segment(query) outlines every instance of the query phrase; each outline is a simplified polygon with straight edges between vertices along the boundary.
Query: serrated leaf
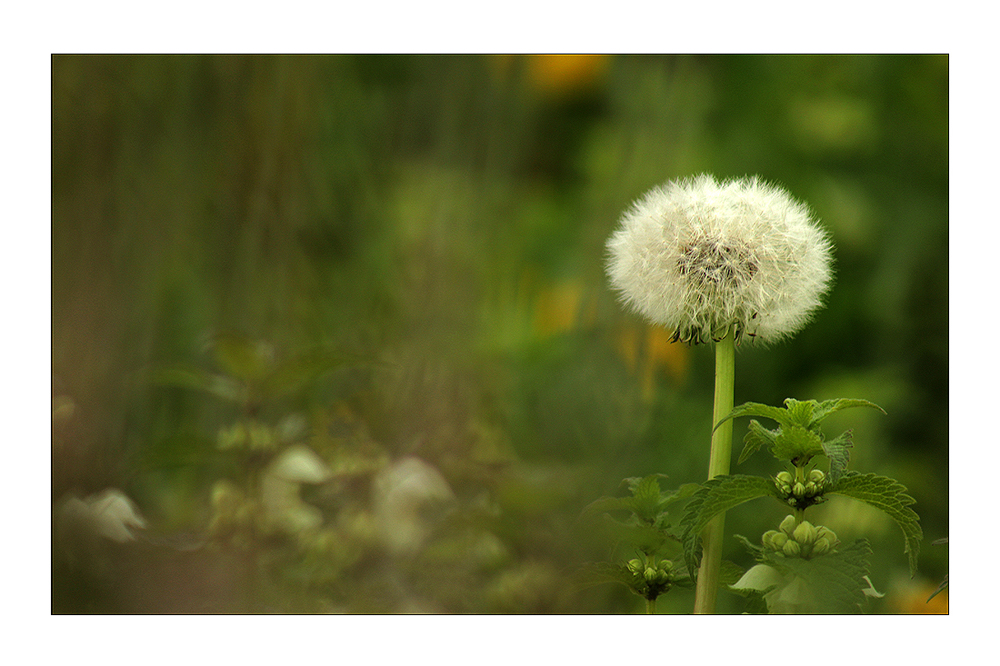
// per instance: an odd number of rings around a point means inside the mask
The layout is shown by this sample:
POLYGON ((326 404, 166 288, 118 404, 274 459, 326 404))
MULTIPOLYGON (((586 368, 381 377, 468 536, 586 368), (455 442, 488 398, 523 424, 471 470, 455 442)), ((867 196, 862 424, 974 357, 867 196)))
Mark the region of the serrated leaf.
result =
POLYGON ((752 499, 765 496, 776 496, 776 489, 772 481, 763 477, 743 475, 717 476, 705 482, 691 498, 687 505, 680 524, 685 529, 682 538, 686 561, 690 571, 696 570, 701 548, 701 533, 712 519, 730 509, 752 499))
POLYGON ((908 555, 911 578, 916 573, 920 542, 923 537, 922 530, 919 524, 919 516, 909 507, 916 502, 907 492, 907 488, 896 480, 871 473, 848 472, 841 476, 837 484, 829 491, 856 499, 881 510, 891 517, 903 531, 905 542, 904 552, 908 555))
POLYGON ((609 583, 619 583, 634 590, 632 583, 634 576, 620 565, 608 562, 598 562, 594 563, 585 563, 576 576, 577 584, 583 588, 609 583))
MULTIPOLYGON (((805 401, 799 401, 788 397, 784 402, 787 412, 785 416, 788 425, 796 425, 805 428, 811 427, 814 422, 813 415, 817 402, 813 400, 805 401)), ((781 424, 786 426, 786 423, 781 424)))
POLYGON ((744 438, 744 447, 738 459, 738 464, 742 464, 744 461, 765 445, 770 449, 773 445, 775 439, 780 431, 776 430, 772 431, 765 428, 756 420, 751 420, 748 427, 748 431, 744 438))
POLYGON ((721 419, 713 428, 713 432, 723 423, 728 420, 746 416, 756 416, 768 418, 777 422, 782 425, 790 422, 787 419, 787 410, 783 408, 771 406, 760 403, 756 403, 748 402, 736 407, 728 414, 721 419))
POLYGON ((869 401, 861 399, 836 399, 821 402, 817 404, 813 411, 813 423, 817 424, 834 412, 849 408, 858 407, 870 407, 880 410, 883 414, 887 413, 881 407, 869 401))
POLYGON ((797 425, 812 430, 817 430, 821 421, 834 412, 853 407, 872 407, 886 413, 881 407, 869 401, 861 399, 837 399, 820 402, 813 400, 803 401, 787 398, 784 402, 784 408, 749 402, 736 407, 717 424, 715 428, 728 419, 734 419, 743 416, 758 416, 772 419, 783 427, 797 425))
POLYGON ((729 586, 734 584, 741 579, 745 572, 743 568, 731 561, 727 560, 723 560, 720 565, 719 582, 720 586, 729 586))
POLYGON ((798 425, 788 425, 783 427, 775 438, 772 448, 773 455, 780 460, 795 460, 806 461, 814 456, 823 453, 823 440, 817 433, 805 427, 798 425))
POLYGON ((823 453, 830 459, 830 470, 828 476, 828 481, 831 485, 835 485, 846 470, 850 459, 850 450, 853 446, 852 435, 852 431, 848 430, 835 439, 823 443, 823 453))
POLYGON ((633 488, 633 496, 630 500, 631 510, 641 519, 648 522, 654 522, 660 510, 661 494, 657 475, 652 475, 644 478, 633 488))
POLYGON ((764 595, 771 613, 815 613, 838 614, 860 613, 868 596, 865 592, 873 589, 868 578, 869 558, 872 552, 867 539, 859 539, 849 546, 813 559, 769 557, 766 563, 782 575, 782 582, 764 595))

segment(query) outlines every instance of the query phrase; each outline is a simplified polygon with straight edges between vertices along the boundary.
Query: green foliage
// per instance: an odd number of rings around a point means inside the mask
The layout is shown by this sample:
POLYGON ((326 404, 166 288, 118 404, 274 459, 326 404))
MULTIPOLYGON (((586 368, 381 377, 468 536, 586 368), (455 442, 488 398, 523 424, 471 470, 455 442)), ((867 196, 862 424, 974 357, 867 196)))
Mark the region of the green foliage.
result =
POLYGON ((838 482, 829 492, 844 495, 866 503, 884 512, 894 520, 903 532, 905 541, 904 552, 909 556, 910 577, 915 575, 917 568, 917 559, 923 534, 919 522, 919 516, 909 507, 916 502, 907 492, 907 488, 896 480, 871 473, 848 472, 841 477, 838 482))
POLYGON ((698 484, 686 484, 675 490, 661 491, 659 482, 665 475, 655 474, 644 477, 625 479, 622 483, 630 494, 623 497, 603 497, 593 502, 584 509, 584 516, 601 515, 612 527, 612 532, 617 535, 618 544, 614 550, 638 555, 627 561, 621 560, 610 562, 589 563, 580 574, 580 584, 587 585, 609 582, 621 583, 637 594, 652 602, 675 585, 690 586, 692 576, 671 559, 679 554, 679 541, 676 524, 667 509, 670 504, 690 498, 699 488, 698 484), (625 514, 623 518, 611 514, 625 514))
MULTIPOLYGON (((693 57, 661 56, 582 58, 598 66, 581 73, 577 60, 532 56, 140 57, 56 55, 52 61, 51 324, 53 391, 77 404, 74 419, 53 421, 52 494, 123 484, 159 528, 200 530, 214 479, 236 475, 237 449, 217 450, 218 432, 254 421, 280 435, 283 418, 298 412, 309 429, 299 439, 327 460, 336 481, 303 490, 303 500, 322 508, 331 531, 304 558, 286 542, 290 563, 273 569, 295 579, 273 595, 304 609, 391 612, 402 593, 431 600, 428 610, 477 611, 488 607, 473 590, 493 590, 493 578, 460 558, 386 572, 383 552, 370 543, 369 481, 399 455, 418 454, 443 471, 469 513, 474 505, 509 552, 508 601, 489 608, 617 612, 625 595, 528 607, 513 589, 557 578, 526 566, 540 563, 555 570, 604 555, 595 530, 571 540, 563 530, 600 488, 670 458, 676 483, 702 478, 705 408, 696 397, 712 381, 701 351, 643 344, 647 331, 612 301, 601 265, 603 242, 624 204, 660 180, 705 171, 730 174, 759 171, 812 204, 838 247, 838 285, 814 325, 782 349, 740 356, 739 376, 753 379, 752 396, 867 395, 890 411, 885 444, 871 450, 871 470, 900 456, 926 532, 947 534, 948 486, 939 473, 947 459, 948 262, 939 260, 948 239, 948 60, 946 56, 693 57), (518 492, 502 493, 513 458, 537 487, 557 487, 562 500, 531 511, 516 507, 518 492), (356 351, 368 360, 392 363, 392 371, 355 370, 349 362, 310 382, 309 349, 356 351), (231 352, 230 368, 198 357, 198 342, 218 329, 249 332, 249 349, 231 352), (149 367, 175 367, 173 386, 186 384, 197 391, 179 391, 137 382, 149 367), (254 360, 256 338, 265 338, 276 353, 277 368, 254 360), (570 342, 573 350, 542 364, 528 350, 551 349, 570 342), (430 378, 409 389, 396 376, 430 378), (623 347, 630 333, 638 342, 633 359, 623 347), (480 457, 485 441, 502 456, 480 457), (760 127, 756 141, 746 141, 745 128, 760 127), (303 382, 281 380, 283 366, 303 382), (544 295, 561 315, 541 307, 544 295)), ((162 610, 151 594, 131 594, 143 612, 162 610)), ((247 581, 219 583, 219 603, 247 581)), ((200 613, 208 595, 188 594, 189 607, 200 613)), ((235 569, 227 560, 200 553, 225 573, 235 569)), ((147 581, 174 579, 132 566, 147 581)), ((183 602, 180 588, 159 597, 183 602)))
POLYGON ((234 332, 223 332, 213 336, 209 346, 214 364, 222 372, 212 372, 198 366, 178 365, 161 369, 154 374, 154 379, 160 384, 197 390, 237 405, 251 412, 257 410, 261 405, 314 389, 317 381, 332 371, 350 364, 372 364, 372 360, 340 353, 320 347, 282 356, 273 344, 234 332))
POLYGON ((828 455, 831 459, 831 474, 838 477, 849 461, 850 433, 845 433, 829 443, 824 442, 820 427, 821 422, 831 414, 844 409, 863 406, 877 409, 885 413, 879 406, 866 400, 854 399, 837 399, 820 402, 813 400, 803 401, 787 398, 782 408, 751 402, 738 406, 716 424, 715 429, 727 420, 747 416, 760 416, 776 421, 780 427, 774 430, 768 430, 755 420, 751 421, 738 462, 741 463, 762 447, 767 446, 778 460, 787 460, 799 465, 806 465, 815 455, 828 455))
POLYGON ((872 587, 868 575, 872 551, 867 540, 859 539, 849 546, 811 559, 784 556, 752 547, 757 552, 759 563, 750 569, 731 589, 740 594, 761 595, 771 614, 849 614, 862 612, 869 597, 878 595, 872 587))
POLYGON ((771 480, 761 477, 745 475, 717 476, 705 482, 692 496, 686 506, 684 515, 682 519, 684 555, 688 568, 693 571, 697 568, 701 547, 701 533, 713 518, 743 503, 759 497, 770 496, 778 497, 775 485, 771 480))

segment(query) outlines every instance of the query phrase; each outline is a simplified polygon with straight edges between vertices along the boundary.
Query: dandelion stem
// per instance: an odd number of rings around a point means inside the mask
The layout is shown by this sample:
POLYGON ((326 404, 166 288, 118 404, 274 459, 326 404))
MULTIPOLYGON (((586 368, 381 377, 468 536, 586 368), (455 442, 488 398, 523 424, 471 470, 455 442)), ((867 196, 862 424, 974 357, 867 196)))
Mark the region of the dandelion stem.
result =
MULTIPOLYGON (((722 545, 724 534, 724 514, 720 514, 708 524, 703 534, 703 556, 697 579, 694 614, 712 614, 715 610, 721 563, 722 545)), ((732 411, 734 402, 735 350, 733 330, 732 327, 716 345, 716 366, 713 426, 732 411)), ((708 479, 729 474, 731 461, 733 425, 731 419, 721 424, 714 432, 711 445, 708 479)))

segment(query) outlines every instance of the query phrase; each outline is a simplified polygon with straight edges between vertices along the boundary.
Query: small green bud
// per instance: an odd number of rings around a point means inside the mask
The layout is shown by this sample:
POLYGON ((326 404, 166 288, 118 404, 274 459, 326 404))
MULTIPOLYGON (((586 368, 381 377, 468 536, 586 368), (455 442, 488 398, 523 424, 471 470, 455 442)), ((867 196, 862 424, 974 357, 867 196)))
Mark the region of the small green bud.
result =
POLYGON ((792 488, 792 494, 797 498, 802 498, 805 494, 805 485, 800 482, 796 482, 792 488))
POLYGON ((773 530, 769 530, 762 535, 762 545, 768 548, 772 548, 773 540, 780 532, 773 530))
POLYGON ((796 526, 795 516, 789 514, 780 524, 779 528, 783 532, 789 536, 792 536, 796 526))
POLYGON ((801 545, 811 544, 816 538, 817 530, 812 524, 807 521, 804 521, 796 527, 793 533, 793 538, 801 545))
POLYGON ((789 557, 795 557, 799 555, 801 551, 801 547, 798 542, 792 540, 788 540, 783 546, 782 550, 785 555, 789 557))
POLYGON ((812 555, 822 555, 829 551, 831 547, 831 543, 825 538, 818 538, 814 543, 812 549, 812 555))
POLYGON ((637 574, 642 572, 643 568, 642 562, 638 559, 632 559, 627 563, 627 567, 630 572, 637 574))
POLYGON ((805 485, 805 497, 813 497, 818 493, 819 489, 817 485, 813 481, 808 481, 805 485))
POLYGON ((660 562, 660 569, 664 571, 664 572, 668 572, 672 570, 673 566, 673 562, 665 559, 660 562))
POLYGON ((776 532, 771 541, 771 546, 775 551, 781 550, 784 546, 789 540, 789 536, 782 532, 776 532))
POLYGON ((818 485, 822 485, 825 481, 825 474, 821 470, 815 469, 811 470, 808 476, 808 481, 809 481, 818 485))
POLYGON ((831 530, 824 526, 818 526, 816 529, 816 536, 817 540, 821 539, 825 539, 833 546, 838 540, 836 534, 831 530))
POLYGON ((657 577, 657 572, 653 567, 648 567, 645 569, 644 576, 645 580, 650 583, 654 582, 657 577))
POLYGON ((785 471, 780 471, 776 476, 776 480, 779 485, 788 485, 790 486, 793 482, 793 477, 789 472, 785 471))

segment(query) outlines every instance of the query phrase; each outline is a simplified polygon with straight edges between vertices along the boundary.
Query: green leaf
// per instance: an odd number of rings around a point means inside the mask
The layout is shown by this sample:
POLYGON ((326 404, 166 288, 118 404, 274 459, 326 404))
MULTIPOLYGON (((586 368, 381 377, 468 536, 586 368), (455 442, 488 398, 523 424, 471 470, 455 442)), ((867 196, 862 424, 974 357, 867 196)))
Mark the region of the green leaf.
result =
POLYGON ((909 556, 909 565, 911 577, 916 573, 920 542, 923 537, 922 530, 919 524, 919 516, 909 507, 916 502, 907 492, 907 488, 894 479, 870 473, 847 472, 843 474, 835 486, 829 491, 859 500, 881 510, 891 517, 903 531, 905 542, 904 552, 909 556))
POLYGON ((759 403, 748 402, 734 408, 732 412, 722 418, 713 428, 713 432, 726 420, 738 418, 744 416, 757 416, 769 418, 783 425, 787 424, 787 410, 779 407, 770 406, 759 403))
POLYGON ((831 414, 842 409, 857 407, 871 407, 879 410, 884 414, 886 413, 884 409, 869 401, 861 399, 837 399, 833 400, 828 400, 817 404, 813 411, 813 423, 817 424, 831 414))
POLYGON ((819 434, 800 425, 789 425, 782 427, 779 433, 775 438, 772 450, 773 455, 780 460, 797 460, 804 463, 814 456, 823 453, 823 440, 819 434))
POLYGON ((814 400, 800 401, 788 397, 784 402, 784 408, 749 402, 736 407, 717 424, 716 429, 724 421, 745 416, 758 416, 772 419, 783 427, 798 426, 812 430, 817 430, 821 421, 834 412, 853 407, 872 407, 885 413, 883 409, 877 405, 866 400, 858 399, 838 399, 819 402, 814 400))
POLYGON ((787 413, 785 416, 786 421, 781 423, 783 426, 792 425, 808 428, 812 427, 814 423, 813 415, 814 409, 818 404, 815 400, 805 401, 799 401, 788 397, 784 402, 787 413))
POLYGON ((658 475, 651 475, 642 479, 632 488, 633 496, 630 500, 631 510, 641 519, 647 522, 654 522, 660 511, 661 497, 658 475))
POLYGON ((738 464, 741 464, 748 458, 765 445, 769 448, 773 447, 775 439, 781 430, 776 430, 772 431, 765 428, 756 420, 751 420, 748 427, 748 431, 744 438, 744 448, 739 457, 738 464))
POLYGON ((763 477, 744 475, 717 476, 705 482, 691 498, 687 505, 680 524, 685 529, 682 538, 686 561, 690 571, 696 570, 701 548, 701 533, 711 520, 716 516, 747 501, 765 496, 777 496, 777 491, 772 481, 763 477))
POLYGON ((835 485, 846 470, 850 459, 850 450, 853 446, 852 435, 852 431, 848 430, 835 439, 822 444, 823 452, 830 460, 830 471, 828 477, 828 481, 831 485, 835 485))
POLYGON ((593 562, 584 564, 576 576, 577 584, 583 588, 609 583, 619 583, 636 592, 633 583, 634 575, 619 564, 607 562, 593 562))
POLYGON ((786 558, 775 555, 767 558, 766 565, 771 567, 781 575, 781 582, 774 585, 775 576, 761 578, 771 585, 763 596, 771 613, 809 613, 848 614, 861 612, 873 590, 868 574, 870 565, 868 559, 873 554, 867 539, 859 539, 849 546, 812 559, 786 558))

